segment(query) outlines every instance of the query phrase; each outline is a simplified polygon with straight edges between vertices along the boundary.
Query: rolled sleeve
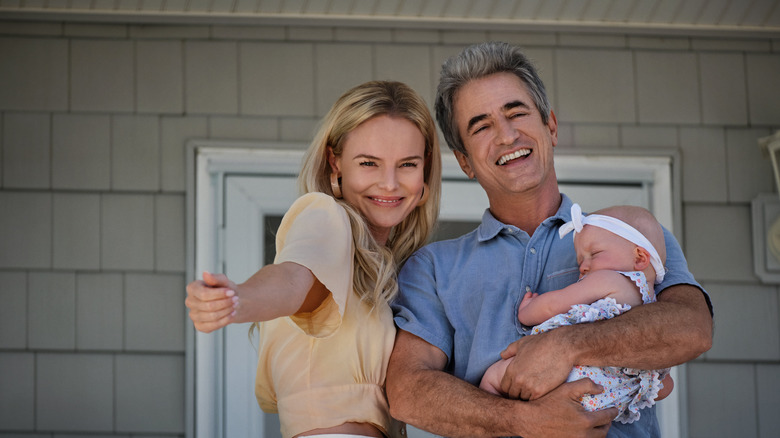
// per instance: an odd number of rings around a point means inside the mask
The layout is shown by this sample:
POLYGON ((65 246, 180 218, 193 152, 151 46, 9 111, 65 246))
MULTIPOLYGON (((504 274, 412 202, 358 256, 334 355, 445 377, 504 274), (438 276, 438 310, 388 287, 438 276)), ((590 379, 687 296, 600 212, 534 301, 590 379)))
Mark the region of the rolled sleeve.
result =
POLYGON ((691 285, 700 289, 705 299, 711 314, 713 314, 713 309, 710 298, 705 290, 695 279, 692 273, 689 271, 686 259, 678 242, 671 232, 664 228, 664 233, 666 249, 666 273, 662 283, 656 286, 656 296, 660 295, 667 288, 678 285, 691 285))
POLYGON ((454 330, 450 323, 443 305, 437 293, 435 275, 431 260, 425 256, 424 251, 419 251, 408 259, 399 274, 399 284, 400 292, 391 304, 394 314, 395 323, 400 329, 419 337, 430 344, 438 348, 452 361, 454 330))

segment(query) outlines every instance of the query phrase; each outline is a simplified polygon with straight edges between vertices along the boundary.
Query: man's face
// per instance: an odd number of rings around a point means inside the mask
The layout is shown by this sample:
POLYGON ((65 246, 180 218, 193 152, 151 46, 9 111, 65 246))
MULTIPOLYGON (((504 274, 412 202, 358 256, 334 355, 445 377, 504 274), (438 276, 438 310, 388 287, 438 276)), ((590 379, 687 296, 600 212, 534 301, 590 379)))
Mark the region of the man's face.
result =
POLYGON ((504 197, 537 189, 546 190, 554 189, 558 193, 553 163, 553 148, 557 143, 557 122, 552 112, 547 124, 542 123, 542 117, 526 87, 516 75, 509 73, 498 73, 469 82, 456 93, 454 100, 454 114, 457 127, 469 156, 456 152, 456 156, 464 172, 471 178, 475 177, 491 199, 491 205, 504 197))

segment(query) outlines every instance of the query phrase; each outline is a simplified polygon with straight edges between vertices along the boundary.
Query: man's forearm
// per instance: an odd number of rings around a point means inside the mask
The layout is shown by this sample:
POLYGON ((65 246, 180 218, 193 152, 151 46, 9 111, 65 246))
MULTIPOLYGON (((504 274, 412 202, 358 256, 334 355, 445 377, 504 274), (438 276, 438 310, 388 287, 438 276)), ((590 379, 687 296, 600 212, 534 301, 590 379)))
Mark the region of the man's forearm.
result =
POLYGON ((644 369, 658 369, 680 364, 692 360, 708 350, 712 343, 712 318, 702 292, 697 287, 686 285, 677 285, 666 290, 660 295, 657 303, 638 306, 618 317, 609 320, 556 329, 549 334, 561 330, 557 335, 562 336, 559 342, 571 345, 575 356, 575 364, 598 366, 620 366, 644 369))
POLYGON ((510 413, 517 403, 494 396, 476 387, 441 370, 446 363, 446 357, 439 351, 415 336, 400 330, 388 368, 387 391, 392 417, 441 436, 504 436, 513 435, 510 430, 501 428, 501 423, 509 421, 514 416, 510 413), (436 355, 420 354, 422 351, 436 355))
POLYGON ((504 425, 516 416, 512 413, 518 402, 496 397, 446 373, 438 371, 427 371, 419 375, 419 379, 411 379, 402 397, 388 393, 392 416, 407 423, 440 436, 459 437, 489 437, 514 435, 508 426, 504 425))
POLYGON ((567 383, 541 399, 530 401, 511 400, 492 395, 443 371, 447 359, 441 352, 413 335, 400 331, 390 360, 386 385, 391 414, 394 418, 439 435, 456 437, 461 436, 482 437, 504 436, 545 437, 604 437, 611 421, 618 413, 614 409, 586 413, 580 403, 581 396, 586 393, 598 393, 598 386, 586 379, 578 382, 567 383))

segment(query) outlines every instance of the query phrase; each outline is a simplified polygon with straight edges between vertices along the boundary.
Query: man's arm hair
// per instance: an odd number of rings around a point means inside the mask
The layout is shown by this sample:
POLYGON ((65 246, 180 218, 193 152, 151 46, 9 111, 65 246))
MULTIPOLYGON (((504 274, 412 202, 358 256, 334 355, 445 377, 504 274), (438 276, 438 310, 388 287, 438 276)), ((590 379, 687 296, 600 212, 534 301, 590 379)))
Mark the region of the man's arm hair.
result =
MULTIPOLYGON (((584 349, 579 358, 582 364, 592 364, 596 366, 623 366, 642 369, 659 369, 681 364, 694 359, 710 349, 712 345, 713 321, 705 294, 697 287, 690 285, 676 285, 668 288, 658 295, 657 302, 636 307, 619 317, 604 322, 603 326, 594 324, 599 333, 593 337, 602 338, 591 342, 599 342, 598 348, 584 349)), ((579 335, 589 336, 585 332, 579 335)))
POLYGON ((447 363, 447 357, 442 351, 413 334, 399 330, 388 368, 386 386, 391 415, 395 418, 438 435, 454 437, 467 437, 523 436, 527 438, 542 437, 566 437, 575 436, 602 437, 606 435, 610 422, 618 414, 615 408, 594 412, 586 412, 579 401, 584 393, 598 393, 601 389, 588 379, 566 384, 547 397, 531 402, 506 399, 488 393, 462 380, 443 371, 447 363))
POLYGON ((565 381, 571 368, 576 365, 629 367, 639 369, 660 369, 684 363, 697 357, 712 347, 712 318, 705 296, 699 288, 689 285, 676 285, 666 289, 658 297, 658 302, 638 306, 617 317, 592 323, 563 326, 541 334, 525 337, 512 344, 502 353, 502 357, 511 360, 501 384, 502 392, 514 397, 533 400, 548 393, 565 381))

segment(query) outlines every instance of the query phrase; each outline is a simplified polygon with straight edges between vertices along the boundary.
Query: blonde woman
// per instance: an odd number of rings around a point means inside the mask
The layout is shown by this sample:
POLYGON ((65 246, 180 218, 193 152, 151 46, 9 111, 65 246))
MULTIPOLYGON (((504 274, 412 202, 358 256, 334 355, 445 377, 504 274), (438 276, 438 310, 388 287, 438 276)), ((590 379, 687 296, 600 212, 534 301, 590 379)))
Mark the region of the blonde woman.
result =
POLYGON ((234 322, 259 322, 259 359, 255 391, 260 407, 267 412, 279 412, 283 437, 330 435, 378 437, 402 435, 403 425, 391 420, 384 389, 386 368, 396 334, 389 302, 397 292, 396 273, 399 266, 417 249, 426 243, 439 214, 441 162, 434 124, 424 101, 403 83, 374 81, 357 86, 343 95, 329 111, 305 157, 299 180, 302 195, 287 212, 277 233, 277 258, 243 283, 236 284, 223 275, 204 273, 203 280, 188 284, 186 304, 196 328, 207 333, 234 322))

